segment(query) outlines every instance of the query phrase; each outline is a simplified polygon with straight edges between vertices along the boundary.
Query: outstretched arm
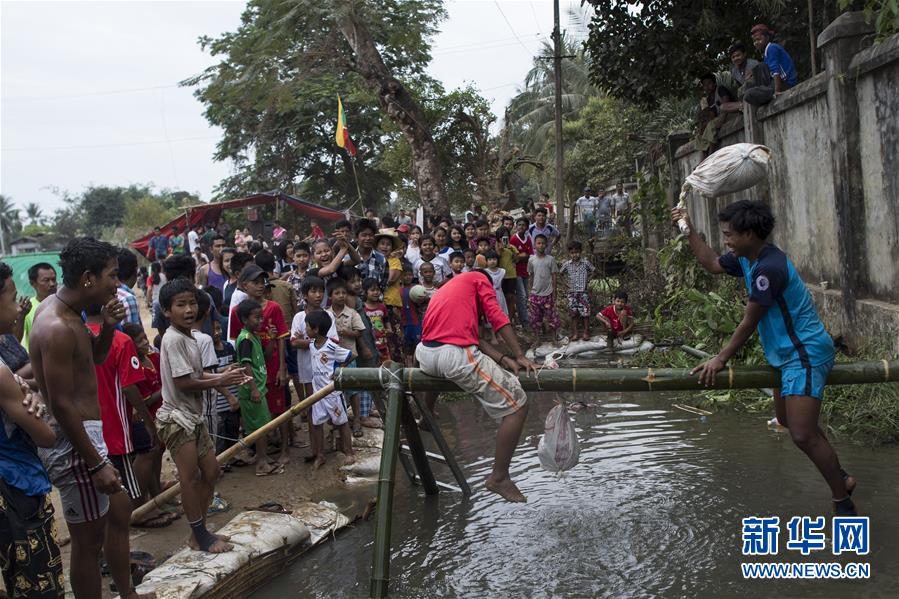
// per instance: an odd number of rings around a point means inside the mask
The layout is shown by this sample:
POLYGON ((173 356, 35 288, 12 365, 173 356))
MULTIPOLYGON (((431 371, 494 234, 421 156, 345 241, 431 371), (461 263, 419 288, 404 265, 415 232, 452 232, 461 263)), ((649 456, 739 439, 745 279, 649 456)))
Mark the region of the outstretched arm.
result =
POLYGON ((749 300, 743 318, 735 330, 730 340, 716 356, 694 368, 690 374, 700 373, 699 380, 707 386, 713 385, 715 376, 752 335, 768 307, 749 300))
POLYGON ((681 208, 674 208, 672 211, 672 219, 675 223, 682 219, 686 221, 689 227, 688 240, 692 251, 707 272, 714 274, 724 274, 725 270, 720 264, 718 260, 718 254, 697 234, 686 210, 681 208))

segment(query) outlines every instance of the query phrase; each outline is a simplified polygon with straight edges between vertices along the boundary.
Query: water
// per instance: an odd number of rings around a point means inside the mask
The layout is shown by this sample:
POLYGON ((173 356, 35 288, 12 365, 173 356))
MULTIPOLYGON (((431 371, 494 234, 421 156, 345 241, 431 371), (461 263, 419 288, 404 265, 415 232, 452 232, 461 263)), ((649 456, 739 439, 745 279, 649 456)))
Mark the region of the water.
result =
MULTIPOLYGON (((780 555, 776 558, 745 558, 750 561, 870 562, 871 578, 866 581, 746 581, 741 576, 741 518, 752 515, 779 515, 783 524, 793 515, 829 514, 829 492, 815 468, 785 435, 769 431, 762 415, 717 414, 704 419, 669 407, 671 400, 656 394, 594 395, 595 409, 575 414, 581 446, 580 464, 560 478, 541 469, 535 452, 545 416, 553 397, 531 395, 531 410, 521 443, 513 461, 513 476, 530 501, 523 505, 508 504, 484 490, 481 482, 491 467, 495 425, 473 401, 442 405, 442 428, 475 489, 471 499, 444 490, 437 498, 426 498, 418 487, 411 486, 399 466, 394 507, 390 594, 395 597, 710 597, 899 597, 899 447, 868 449, 839 443, 837 448, 844 466, 860 480, 856 498, 863 514, 871 516, 871 554, 862 558, 830 555, 829 549, 806 557, 785 550, 786 530, 782 523, 780 555)), ((368 595, 373 533, 372 521, 362 522, 292 565, 287 572, 254 595, 255 599, 298 597, 363 597, 368 595)), ((434 470, 440 480, 453 482, 449 471, 437 464, 434 470)))

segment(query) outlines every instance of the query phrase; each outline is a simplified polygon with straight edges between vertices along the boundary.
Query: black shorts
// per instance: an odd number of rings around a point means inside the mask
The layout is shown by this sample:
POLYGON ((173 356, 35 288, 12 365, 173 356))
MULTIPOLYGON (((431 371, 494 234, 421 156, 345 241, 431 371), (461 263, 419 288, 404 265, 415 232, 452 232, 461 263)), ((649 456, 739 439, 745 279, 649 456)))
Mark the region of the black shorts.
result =
POLYGON ((55 540, 54 510, 49 495, 31 497, 0 479, 0 491, 3 501, 0 507, 0 551, 4 582, 9 596, 19 598, 61 599, 66 595, 61 555, 55 540))
POLYGON ((134 448, 134 454, 139 454, 148 453, 153 447, 149 433, 145 425, 142 421, 132 422, 131 429, 132 440, 134 448))
POLYGON ((109 455, 108 457, 118 471, 123 484, 129 497, 133 500, 140 498, 142 494, 135 474, 132 467, 133 454, 128 454, 124 455, 109 455))
POLYGON ((517 278, 504 278, 501 283, 501 287, 504 294, 508 295, 516 293, 517 278))

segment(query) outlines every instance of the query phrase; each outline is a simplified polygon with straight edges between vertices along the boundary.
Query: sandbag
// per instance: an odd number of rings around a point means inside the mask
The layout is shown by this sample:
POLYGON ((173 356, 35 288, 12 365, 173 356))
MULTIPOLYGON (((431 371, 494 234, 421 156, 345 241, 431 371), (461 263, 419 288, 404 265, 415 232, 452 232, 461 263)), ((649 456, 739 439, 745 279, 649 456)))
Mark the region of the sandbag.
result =
POLYGON ((723 147, 709 156, 698 165, 686 179, 686 183, 693 189, 708 197, 715 197, 748 189, 766 178, 771 151, 766 146, 748 143, 739 143, 723 147))
POLYGON ((560 472, 573 468, 579 462, 579 445, 574 425, 565 407, 561 405, 555 405, 546 416, 544 434, 539 441, 537 451, 540 462, 544 469, 553 472, 560 472))

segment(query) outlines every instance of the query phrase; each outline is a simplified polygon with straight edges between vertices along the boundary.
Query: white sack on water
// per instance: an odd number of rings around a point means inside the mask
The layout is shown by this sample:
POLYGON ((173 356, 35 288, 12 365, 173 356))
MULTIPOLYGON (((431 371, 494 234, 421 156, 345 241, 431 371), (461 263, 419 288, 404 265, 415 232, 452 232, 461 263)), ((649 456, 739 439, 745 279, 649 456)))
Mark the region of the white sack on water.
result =
POLYGON ((556 405, 547 414, 545 422, 545 431, 538 444, 537 453, 543 469, 553 472, 560 472, 573 468, 579 462, 579 445, 574 425, 566 409, 561 405, 556 405))

